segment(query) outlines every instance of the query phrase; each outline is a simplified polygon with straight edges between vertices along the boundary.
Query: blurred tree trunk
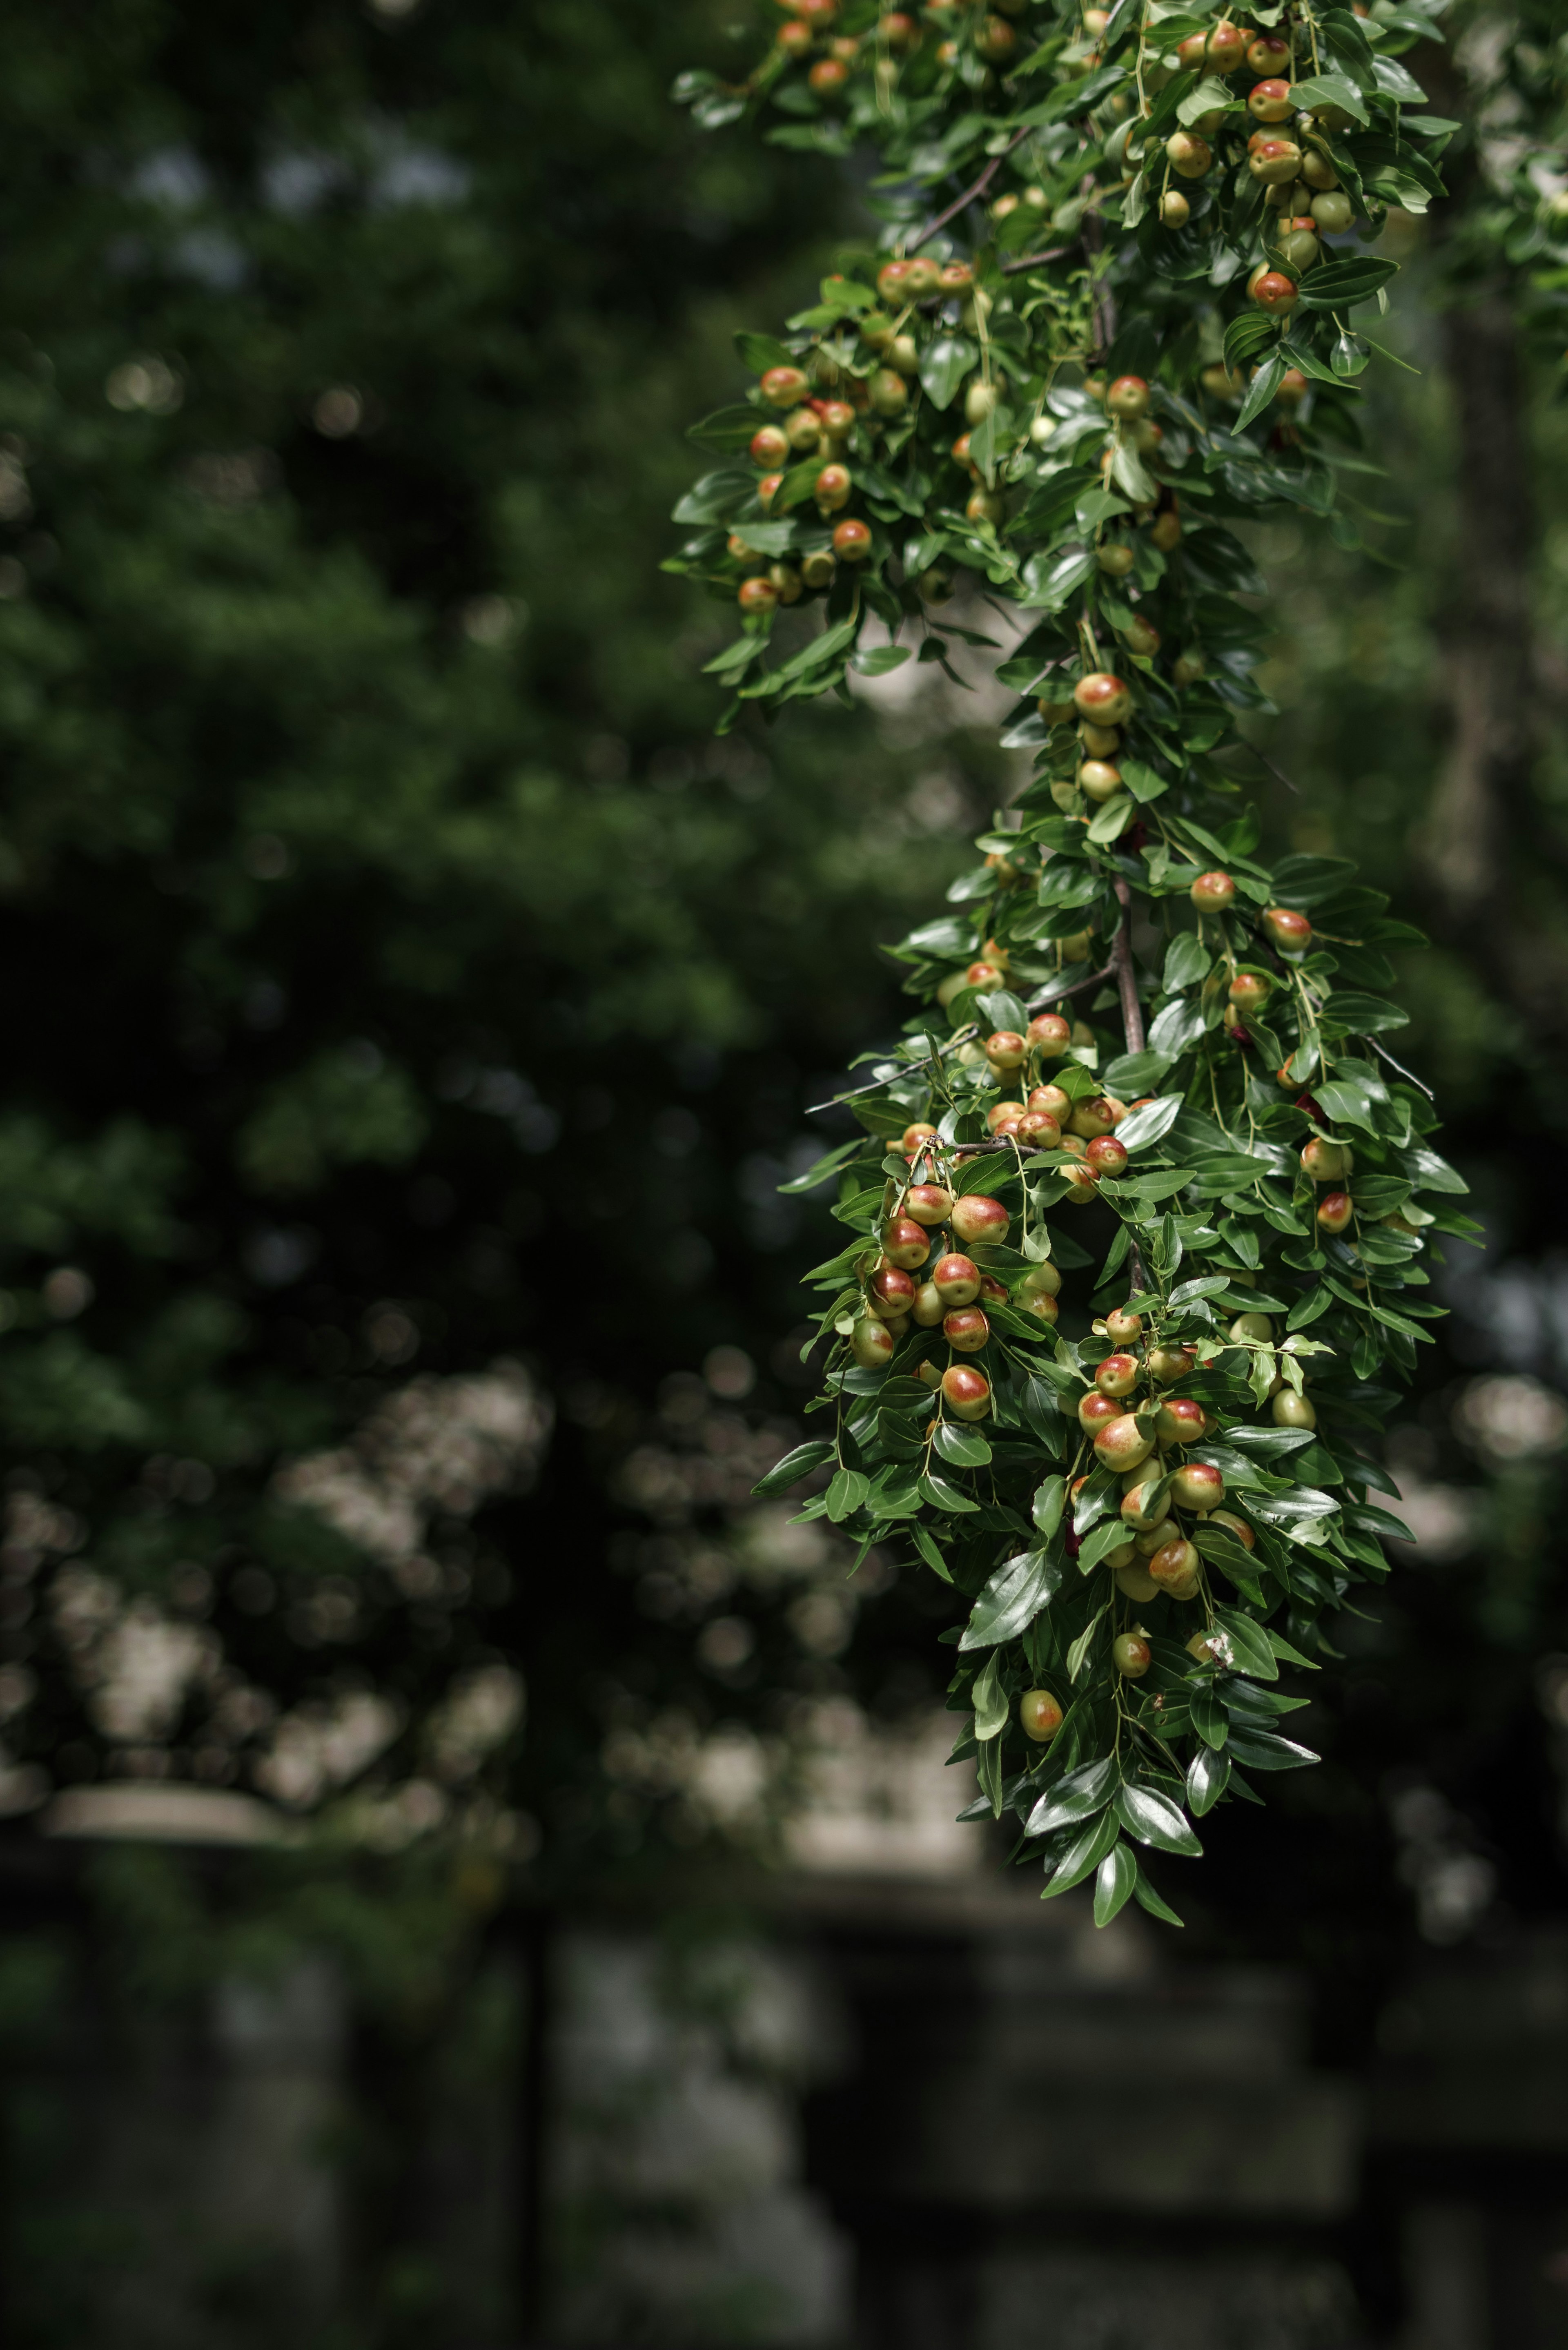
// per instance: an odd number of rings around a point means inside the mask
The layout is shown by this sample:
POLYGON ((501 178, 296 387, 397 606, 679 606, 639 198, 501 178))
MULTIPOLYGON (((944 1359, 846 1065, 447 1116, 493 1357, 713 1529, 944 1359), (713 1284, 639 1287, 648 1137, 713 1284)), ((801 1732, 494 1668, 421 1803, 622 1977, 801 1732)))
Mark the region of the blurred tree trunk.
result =
POLYGON ((1499 913, 1504 895, 1514 814, 1527 803, 1533 743, 1530 591, 1531 536, 1521 357, 1507 288, 1494 284, 1448 312, 1444 335, 1446 366, 1454 390, 1458 425, 1459 532, 1455 585, 1444 650, 1454 723, 1450 751, 1438 780, 1428 822, 1427 855, 1433 879, 1451 924, 1467 933, 1499 913))

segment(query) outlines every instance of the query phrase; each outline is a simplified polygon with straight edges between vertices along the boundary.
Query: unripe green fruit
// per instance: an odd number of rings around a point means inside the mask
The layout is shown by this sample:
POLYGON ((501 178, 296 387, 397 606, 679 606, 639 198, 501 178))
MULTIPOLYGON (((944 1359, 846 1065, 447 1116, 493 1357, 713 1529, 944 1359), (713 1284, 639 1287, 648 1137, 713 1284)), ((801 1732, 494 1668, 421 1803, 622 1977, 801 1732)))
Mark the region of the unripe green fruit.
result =
POLYGON ((889 1362, 896 1348, 896 1338, 881 1320, 867 1315, 857 1320, 850 1339, 851 1352, 857 1363, 864 1368, 877 1368, 889 1362))
POLYGON ((1325 234, 1341 234, 1351 227, 1355 215, 1354 206, 1349 197, 1336 188, 1314 195, 1311 204, 1311 213, 1319 229, 1325 234))
POLYGON ((1273 1397, 1271 1406, 1271 1413, 1275 1424, 1284 1428, 1313 1430, 1317 1426, 1317 1413, 1310 1399, 1287 1387, 1273 1397))
POLYGON ((1132 570, 1136 559, 1133 548, 1124 542, 1112 540, 1101 544, 1096 550, 1096 558, 1099 568, 1109 577, 1124 577, 1132 570))
POLYGON ((1152 1651, 1147 1640, 1139 1634, 1127 1633, 1117 1637, 1112 1643, 1112 1659, 1117 1671, 1127 1679, 1140 1679, 1148 1671, 1152 1661, 1152 1651))
POLYGON ((1160 1587, 1152 1579, 1141 1565, 1114 1569, 1114 1579, 1120 1592, 1137 1604, 1146 1604, 1160 1596, 1160 1587))
POLYGON ((877 370, 870 379, 868 387, 870 405, 877 413, 885 416, 893 416, 901 412, 907 405, 909 397, 908 386, 903 377, 893 369, 884 368, 877 370))
POLYGON ((1195 133, 1188 130, 1178 130, 1169 136, 1165 142, 1165 151, 1173 170, 1182 178, 1199 179, 1207 172, 1212 162, 1212 151, 1206 141, 1195 133))
POLYGON ((1262 1344, 1272 1343, 1272 1326, 1268 1315, 1260 1313, 1249 1312, 1239 1315, 1229 1325, 1228 1335, 1232 1343, 1256 1342, 1262 1344))
POLYGON ((970 383, 966 390, 964 402, 965 420, 971 427, 978 426, 989 417, 996 406, 997 393, 995 385, 978 380, 970 383))
POLYGON ((1102 804, 1126 789, 1119 768, 1113 764, 1096 760, 1083 762, 1078 771, 1077 781, 1087 796, 1102 804))

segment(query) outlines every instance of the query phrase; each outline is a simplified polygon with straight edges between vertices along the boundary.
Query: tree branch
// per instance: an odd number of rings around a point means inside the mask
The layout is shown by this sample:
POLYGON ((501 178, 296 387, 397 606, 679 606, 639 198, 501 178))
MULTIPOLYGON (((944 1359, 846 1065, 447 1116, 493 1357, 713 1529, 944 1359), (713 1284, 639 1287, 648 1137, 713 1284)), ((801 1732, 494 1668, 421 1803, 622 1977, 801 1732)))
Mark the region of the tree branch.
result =
MULTIPOLYGON (((1116 973, 1122 1014, 1125 1044, 1129 1054, 1145 1050, 1147 1036, 1137 993, 1131 943, 1131 893, 1127 880, 1117 878, 1114 886, 1123 913, 1113 947, 1112 966, 1116 973)), ((1129 1256, 1134 1292, 1145 1292, 1149 1284, 1137 1240, 1131 1240, 1129 1256)))
POLYGON ((1002 153, 992 159, 972 185, 964 192, 950 204, 924 226, 906 248, 908 253, 913 253, 967 207, 988 191, 1002 163, 1030 133, 1026 128, 1016 132, 1002 153))

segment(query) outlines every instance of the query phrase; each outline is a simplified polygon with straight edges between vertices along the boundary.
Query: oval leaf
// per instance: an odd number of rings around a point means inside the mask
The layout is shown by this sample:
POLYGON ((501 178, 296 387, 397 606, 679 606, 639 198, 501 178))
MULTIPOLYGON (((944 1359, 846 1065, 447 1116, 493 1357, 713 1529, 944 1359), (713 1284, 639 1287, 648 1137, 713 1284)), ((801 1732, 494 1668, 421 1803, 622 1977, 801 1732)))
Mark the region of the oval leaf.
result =
POLYGON ((1115 1805, 1116 1814, 1131 1835, 1140 1842, 1170 1853, 1197 1856, 1203 1849, 1181 1810, 1172 1800, 1155 1789, 1126 1783, 1117 1790, 1115 1805))

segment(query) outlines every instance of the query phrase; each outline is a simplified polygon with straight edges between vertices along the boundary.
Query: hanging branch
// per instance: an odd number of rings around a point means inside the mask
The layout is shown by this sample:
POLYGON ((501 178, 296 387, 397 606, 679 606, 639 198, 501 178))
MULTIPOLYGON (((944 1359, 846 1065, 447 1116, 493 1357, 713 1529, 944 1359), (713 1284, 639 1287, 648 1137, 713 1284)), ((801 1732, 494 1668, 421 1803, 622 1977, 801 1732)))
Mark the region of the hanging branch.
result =
MULTIPOLYGON (((758 1491, 832 1471, 804 1513, 919 1558, 946 1578, 981 1788, 993 1814, 1012 1809, 1052 1896, 1094 1876, 1099 1923, 1130 1899, 1170 1919, 1147 1856, 1199 1850, 1193 1822, 1229 1796, 1232 1774, 1311 1763, 1311 1752, 1262 1722, 1278 1669, 1336 1653, 1322 1625, 1344 1596, 1387 1573, 1355 1430, 1384 1424, 1432 1315, 1427 1272, 1447 1233, 1469 1234, 1423 1086, 1387 1055, 1385 947, 1414 936, 1329 858, 1262 859, 1224 766, 1271 624, 1224 583, 1251 576, 1226 515, 1308 509, 1362 428, 1355 382, 1372 353, 1346 319, 1397 271, 1373 250, 1388 190, 1440 192, 1418 85, 1398 57, 1436 24, 1436 0, 1403 0, 1395 20, 1289 0, 1268 31, 1203 20, 1178 41, 1136 1, 1097 19, 1072 0, 1017 0, 1016 15, 944 11, 940 33, 895 8, 863 35, 834 31, 835 0, 799 0, 765 77, 790 145, 868 148, 887 215, 882 254, 826 281, 786 339, 739 338, 760 371, 746 413, 722 405, 698 432, 724 459, 676 509, 687 538, 670 562, 740 608, 741 636, 708 666, 734 696, 724 724, 897 663, 963 585, 1018 606, 1024 629, 997 671, 1033 772, 940 915, 893 949, 914 1009, 872 1079, 839 1097, 867 1131, 795 1182, 838 1178, 840 1251, 815 1274, 830 1435, 805 1443, 758 1491), (993 154, 959 197, 939 202, 980 115, 993 154), (1139 996, 1134 912, 1162 944, 1139 996), (1156 1088, 1126 1104, 1111 1087, 1123 1069, 1156 1088), (1095 1005, 1114 980, 1121 1032, 1095 1005)), ((732 120, 738 102, 692 76, 684 89, 708 120, 732 120)))

